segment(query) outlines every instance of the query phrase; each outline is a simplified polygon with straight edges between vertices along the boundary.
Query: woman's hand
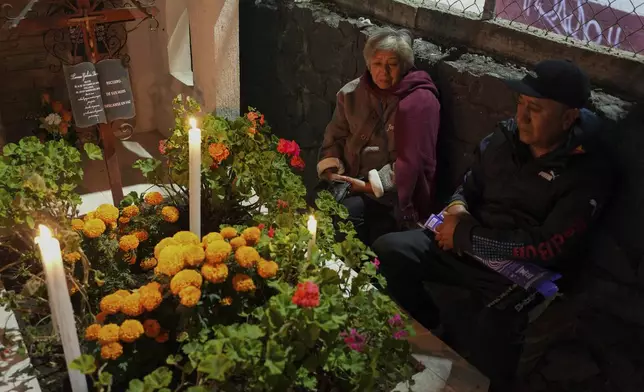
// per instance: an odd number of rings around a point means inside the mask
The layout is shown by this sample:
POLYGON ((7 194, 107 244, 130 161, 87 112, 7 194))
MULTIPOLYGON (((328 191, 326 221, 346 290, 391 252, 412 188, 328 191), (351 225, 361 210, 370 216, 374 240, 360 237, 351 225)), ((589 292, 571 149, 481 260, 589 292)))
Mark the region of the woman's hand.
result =
POLYGON ((330 179, 334 180, 343 181, 349 183, 351 186, 351 192, 356 193, 367 193, 374 194, 370 183, 351 177, 341 175, 333 174, 330 179))

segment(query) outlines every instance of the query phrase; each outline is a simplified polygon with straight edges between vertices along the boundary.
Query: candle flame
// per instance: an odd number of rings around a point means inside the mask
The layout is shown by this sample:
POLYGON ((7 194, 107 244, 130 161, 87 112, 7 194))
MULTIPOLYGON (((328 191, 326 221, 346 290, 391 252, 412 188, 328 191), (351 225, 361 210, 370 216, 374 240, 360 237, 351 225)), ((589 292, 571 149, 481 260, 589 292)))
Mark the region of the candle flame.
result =
POLYGON ((53 238, 51 230, 46 226, 41 224, 40 226, 39 224, 39 235, 35 240, 36 243, 39 243, 39 241, 48 240, 53 238))
POLYGON ((196 128, 197 126, 197 120, 193 117, 192 116, 189 120, 189 125, 190 123, 191 128, 196 128))

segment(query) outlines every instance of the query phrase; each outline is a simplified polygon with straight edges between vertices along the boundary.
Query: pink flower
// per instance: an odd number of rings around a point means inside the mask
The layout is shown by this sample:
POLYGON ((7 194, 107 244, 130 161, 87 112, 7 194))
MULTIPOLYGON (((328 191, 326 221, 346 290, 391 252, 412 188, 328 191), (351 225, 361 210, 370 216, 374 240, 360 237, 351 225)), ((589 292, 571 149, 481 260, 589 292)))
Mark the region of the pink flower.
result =
POLYGON ((398 327, 403 326, 403 322, 401 317, 400 314, 396 314, 388 320, 389 325, 393 327, 398 327))
POLYGON ((297 156, 293 156, 290 162, 291 166, 299 170, 303 170, 305 167, 305 163, 303 159, 301 157, 297 156))
POLYGON ((408 331, 404 330, 399 330, 393 333, 393 338, 397 340, 401 340, 405 339, 409 335, 408 331))
POLYGON ((359 334, 356 329, 351 329, 349 333, 343 332, 339 335, 345 339, 343 339, 346 345, 352 350, 359 352, 363 350, 366 343, 366 339, 364 335, 359 334))
POLYGON ((298 157, 300 153, 300 148, 298 144, 294 141, 289 141, 285 139, 280 139, 278 143, 277 150, 280 153, 295 157, 298 157))
POLYGON ((166 151, 167 139, 165 139, 159 141, 158 149, 161 154, 164 155, 166 154, 166 151))
POLYGON ((302 283, 298 283, 296 290, 292 298, 292 303, 300 307, 307 308, 313 308, 319 306, 320 300, 319 287, 314 283, 310 281, 307 281, 302 283))
POLYGON ((375 267, 377 271, 378 270, 380 266, 380 262, 378 258, 375 258, 372 262, 372 263, 375 267))
POLYGON ((289 205, 290 204, 286 201, 279 199, 277 201, 277 208, 280 209, 287 209, 289 205))
POLYGON ((269 231, 268 232, 268 236, 269 238, 273 238, 275 234, 275 231, 273 227, 270 227, 269 231))
POLYGON ((265 228, 265 224, 261 223, 256 226, 261 230, 263 230, 265 228))

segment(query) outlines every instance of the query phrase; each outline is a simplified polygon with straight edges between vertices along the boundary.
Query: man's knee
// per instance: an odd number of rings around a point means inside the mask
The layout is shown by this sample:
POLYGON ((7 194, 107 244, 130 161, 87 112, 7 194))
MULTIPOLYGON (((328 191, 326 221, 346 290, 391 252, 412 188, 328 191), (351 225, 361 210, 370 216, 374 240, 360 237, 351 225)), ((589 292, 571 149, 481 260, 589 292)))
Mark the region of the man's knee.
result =
POLYGON ((372 249, 380 259, 386 258, 396 253, 396 251, 400 249, 400 235, 404 235, 404 233, 398 232, 390 233, 381 236, 375 240, 372 246, 372 249))

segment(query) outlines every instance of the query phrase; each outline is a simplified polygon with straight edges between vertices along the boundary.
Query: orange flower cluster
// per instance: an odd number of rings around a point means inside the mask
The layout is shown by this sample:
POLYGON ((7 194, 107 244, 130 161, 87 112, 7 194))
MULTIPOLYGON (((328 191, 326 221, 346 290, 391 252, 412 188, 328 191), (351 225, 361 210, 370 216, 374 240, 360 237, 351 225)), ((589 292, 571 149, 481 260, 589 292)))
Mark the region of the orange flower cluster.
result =
POLYGON ((222 143, 213 143, 209 145, 208 150, 209 154, 212 158, 215 164, 219 164, 228 158, 230 152, 226 146, 222 143))
POLYGON ((147 330, 140 321, 133 319, 126 319, 120 326, 116 324, 109 324, 105 325, 93 324, 88 327, 85 332, 85 339, 89 341, 97 341, 101 348, 101 357, 106 360, 114 360, 120 357, 123 353, 123 347, 121 343, 132 343, 139 339, 145 332, 147 336, 147 330))

